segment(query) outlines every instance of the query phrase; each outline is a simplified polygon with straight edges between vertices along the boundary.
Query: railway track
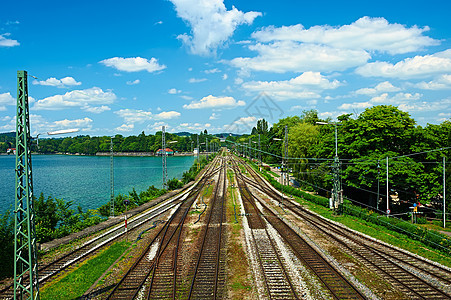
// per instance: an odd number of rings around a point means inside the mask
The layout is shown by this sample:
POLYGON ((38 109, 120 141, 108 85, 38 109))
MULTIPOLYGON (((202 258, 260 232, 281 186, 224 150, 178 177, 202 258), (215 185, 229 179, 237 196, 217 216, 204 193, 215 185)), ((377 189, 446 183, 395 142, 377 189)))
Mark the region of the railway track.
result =
MULTIPOLYGON (((279 234, 290 247, 299 259, 311 270, 330 292, 335 299, 364 299, 365 297, 344 277, 331 265, 313 248, 283 221, 275 214, 263 203, 259 202, 263 209, 261 212, 256 206, 254 210, 246 212, 249 220, 256 219, 258 215, 261 219, 265 219, 279 234)), ((248 180, 244 179, 244 175, 241 174, 238 181, 241 186, 240 191, 249 202, 255 204, 258 199, 252 195, 247 186, 248 180)), ((275 296, 274 299, 279 299, 283 297, 286 299, 298 298, 293 289, 293 295, 287 294, 283 296, 275 296)), ((236 173, 239 174, 241 173, 236 166, 236 173)), ((270 291, 270 299, 272 296, 270 291)))
POLYGON ((188 296, 188 299, 220 299, 224 298, 225 292, 225 287, 226 273, 225 266, 226 258, 225 237, 224 230, 226 190, 226 159, 222 158, 221 169, 218 180, 213 199, 211 203, 210 207, 202 235, 202 240, 195 267, 188 296))
MULTIPOLYGON (((202 176, 198 184, 195 184, 185 190, 168 201, 156 204, 153 208, 128 220, 127 232, 124 224, 117 225, 84 243, 77 248, 46 264, 39 266, 38 272, 39 276, 39 285, 42 286, 53 278, 63 270, 66 270, 75 264, 80 262, 89 257, 96 254, 107 246, 121 238, 126 234, 135 231, 140 230, 151 225, 157 217, 183 202, 204 180, 202 176)), ((0 290, 0 299, 14 299, 14 285, 10 284, 0 290)), ((213 163, 208 170, 209 174, 203 173, 209 176, 219 171, 213 168, 213 163)))
POLYGON ((246 186, 241 171, 233 160, 233 168, 236 175, 238 188, 242 197, 244 207, 251 232, 253 244, 256 250, 257 259, 264 282, 265 288, 269 299, 299 299, 297 294, 280 256, 279 251, 275 246, 274 242, 267 230, 266 223, 261 216, 256 206, 255 201, 246 186))
MULTIPOLYGON (((316 230, 337 244, 347 253, 360 261, 369 268, 391 283, 392 285, 412 299, 451 299, 451 273, 449 269, 438 264, 394 247, 349 229, 342 225, 334 223, 311 212, 292 202, 291 199, 284 198, 284 208, 303 220, 316 230)), ((253 186, 259 189, 272 198, 280 201, 281 195, 277 192, 250 167, 246 166, 248 172, 253 178, 247 182, 252 182, 253 186)))
POLYGON ((200 181, 197 189, 193 189, 187 199, 180 204, 167 222, 161 228, 134 263, 113 289, 107 297, 107 299, 134 299, 139 295, 148 299, 175 299, 177 290, 177 263, 178 253, 184 229, 183 226, 189 210, 201 192, 207 181, 215 174, 220 171, 220 167, 215 168, 219 161, 217 158, 209 167, 200 181))

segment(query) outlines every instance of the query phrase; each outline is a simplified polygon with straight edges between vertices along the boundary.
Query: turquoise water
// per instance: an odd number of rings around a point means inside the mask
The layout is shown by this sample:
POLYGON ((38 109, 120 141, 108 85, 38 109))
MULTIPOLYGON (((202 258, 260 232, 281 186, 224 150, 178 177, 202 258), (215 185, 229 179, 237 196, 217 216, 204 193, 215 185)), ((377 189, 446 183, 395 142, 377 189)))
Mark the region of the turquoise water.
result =
MULTIPOLYGON (((51 155, 36 155, 32 156, 34 194, 38 197, 42 191, 46 197, 50 195, 56 198, 62 198, 68 201, 73 201, 73 210, 80 204, 84 210, 97 208, 106 203, 110 198, 110 157, 51 155)), ((121 193, 126 194, 134 188, 139 192, 146 189, 151 185, 162 188, 162 157, 114 157, 114 181, 115 195, 121 193)), ((15 156, 11 155, 7 156, 1 154, 0 159, 0 213, 14 207, 15 172, 15 156)), ((194 156, 183 156, 179 157, 167 157, 168 178, 181 178, 182 174, 191 167, 194 161, 194 156)))

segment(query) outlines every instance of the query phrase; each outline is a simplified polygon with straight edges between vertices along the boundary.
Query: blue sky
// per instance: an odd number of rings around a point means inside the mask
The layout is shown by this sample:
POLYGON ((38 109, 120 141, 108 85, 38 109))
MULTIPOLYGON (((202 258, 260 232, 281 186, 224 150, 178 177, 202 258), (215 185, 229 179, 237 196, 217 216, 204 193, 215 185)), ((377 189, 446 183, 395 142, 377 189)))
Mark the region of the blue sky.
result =
POLYGON ((165 125, 170 132, 207 130, 212 133, 227 132, 248 133, 258 119, 264 117, 272 124, 282 117, 302 114, 303 110, 316 109, 322 118, 334 118, 345 113, 357 114, 374 105, 390 104, 410 113, 419 125, 438 124, 451 118, 451 25, 449 14, 451 4, 447 1, 270 1, 174 0, 130 1, 58 1, 22 1, 20 7, 13 0, 0 3, 0 132, 15 131, 16 70, 25 70, 34 77, 28 77, 32 134, 70 128, 80 128, 82 134, 99 135, 153 133, 165 125))

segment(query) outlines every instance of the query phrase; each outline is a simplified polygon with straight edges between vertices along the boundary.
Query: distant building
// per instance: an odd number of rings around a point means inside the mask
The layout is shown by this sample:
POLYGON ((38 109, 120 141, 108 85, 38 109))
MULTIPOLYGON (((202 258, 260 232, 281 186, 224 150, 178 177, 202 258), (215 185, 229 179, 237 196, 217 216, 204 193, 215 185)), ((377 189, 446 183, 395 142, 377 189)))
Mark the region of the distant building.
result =
POLYGON ((199 153, 199 149, 198 148, 194 148, 193 154, 196 155, 199 153))
POLYGON ((8 154, 16 154, 16 148, 8 148, 6 152, 8 154))
POLYGON ((165 153, 163 152, 166 151, 166 155, 170 156, 173 155, 174 155, 174 150, 173 150, 169 148, 165 148, 167 149, 162 150, 164 149, 158 149, 158 151, 156 153, 157 156, 161 156, 165 153))

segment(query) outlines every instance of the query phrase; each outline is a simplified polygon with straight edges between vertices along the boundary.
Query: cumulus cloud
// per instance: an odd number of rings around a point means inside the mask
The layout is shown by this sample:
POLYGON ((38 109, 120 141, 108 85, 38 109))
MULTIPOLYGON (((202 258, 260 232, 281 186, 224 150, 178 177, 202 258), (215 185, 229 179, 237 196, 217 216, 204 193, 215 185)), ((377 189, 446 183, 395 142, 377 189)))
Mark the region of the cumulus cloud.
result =
POLYGON ((440 111, 449 111, 451 106, 451 98, 447 98, 449 99, 444 99, 436 101, 424 101, 417 103, 407 103, 399 105, 398 108, 401 110, 411 112, 419 112, 440 111))
POLYGON ((103 105, 99 107, 94 107, 88 106, 82 107, 82 109, 88 112, 95 113, 95 114, 99 114, 103 112, 111 110, 111 108, 107 106, 103 105))
POLYGON ((57 128, 63 128, 61 129, 70 128, 77 127, 77 128, 81 127, 82 128, 91 127, 91 123, 94 121, 91 119, 86 117, 82 119, 70 120, 66 119, 59 121, 55 121, 54 123, 57 128))
POLYGON ((251 24, 256 17, 261 16, 261 13, 252 11, 244 13, 233 6, 231 10, 227 10, 222 0, 169 0, 174 4, 177 15, 187 23, 191 28, 191 36, 185 33, 177 37, 185 43, 189 48, 192 54, 207 55, 215 54, 218 47, 220 47, 231 37, 238 26, 244 24, 251 24))
POLYGON ((231 123, 224 126, 223 129, 224 132, 237 133, 249 133, 252 128, 256 126, 257 118, 253 116, 250 116, 246 117, 238 117, 231 123))
POLYGON ((327 26, 329 25, 316 26, 306 29, 300 24, 289 26, 276 27, 270 26, 253 33, 252 37, 261 42, 282 41, 294 41, 298 42, 328 45, 335 48, 344 49, 362 49, 372 51, 377 51, 386 52, 390 54, 398 54, 416 51, 428 46, 436 45, 440 42, 422 34, 430 30, 428 26, 421 28, 414 26, 409 28, 404 25, 395 23, 391 25, 385 18, 373 18, 365 16, 350 24, 337 27, 327 26))
POLYGON ((360 66, 364 64, 370 59, 370 55, 364 50, 360 49, 344 49, 334 48, 326 45, 310 44, 306 44, 293 41, 278 41, 268 44, 258 43, 254 45, 250 45, 249 49, 258 53, 256 57, 239 57, 232 59, 229 63, 233 66, 242 69, 245 73, 246 70, 263 71, 281 73, 292 71, 293 72, 318 71, 342 71, 352 67, 360 66))
POLYGON ((101 88, 93 87, 93 88, 82 90, 76 90, 68 92, 63 95, 59 95, 51 96, 35 102, 33 109, 40 110, 60 110, 68 108, 74 108, 78 107, 83 108, 88 107, 92 107, 92 105, 98 105, 111 104, 115 101, 117 97, 113 92, 109 91, 104 92, 101 88))
POLYGON ((204 131, 206 128, 207 130, 212 127, 210 123, 181 123, 180 125, 176 127, 176 130, 183 131, 188 131, 195 132, 204 131))
POLYGON ((140 57, 132 57, 128 58, 118 57, 115 57, 107 59, 98 62, 108 67, 112 67, 120 71, 131 72, 147 71, 150 73, 162 70, 167 67, 164 65, 160 65, 157 59, 152 57, 150 60, 140 57))
POLYGON ((201 100, 197 101, 193 101, 189 104, 185 104, 182 108, 189 109, 197 109, 212 108, 217 109, 230 108, 234 108, 238 106, 244 106, 245 102, 240 100, 238 101, 236 100, 232 97, 217 97, 210 95, 209 96, 203 97, 201 100))
POLYGON ((420 89, 431 90, 436 90, 451 89, 451 75, 449 74, 444 74, 433 80, 428 82, 420 82, 414 85, 416 87, 420 89))
POLYGON ((393 64, 386 62, 373 62, 357 68, 356 73, 366 77, 376 77, 397 78, 406 79, 426 77, 439 74, 447 73, 451 73, 451 49, 450 49, 430 55, 420 56, 416 56, 412 58, 407 58, 395 64, 393 64))
POLYGON ((403 103, 407 101, 414 101, 420 99, 423 95, 418 93, 411 94, 413 93, 398 93, 395 95, 391 97, 390 97, 387 92, 382 94, 374 97, 370 99, 370 102, 377 105, 382 104, 388 104, 397 105, 401 103, 403 103))
POLYGON ((116 131, 123 132, 129 132, 133 130, 134 128, 134 124, 123 124, 120 126, 115 128, 116 131))
POLYGON ((174 111, 169 111, 167 112, 162 112, 158 114, 153 115, 153 118, 156 120, 164 120, 177 118, 181 116, 181 113, 174 111))
POLYGON ((126 84, 129 85, 135 85, 140 83, 140 81, 141 80, 137 79, 133 81, 127 81, 126 84))
POLYGON ((20 44, 17 40, 9 39, 8 37, 12 34, 8 33, 3 33, 5 34, 0 34, 0 47, 10 47, 19 46, 20 44))
POLYGON ((364 88, 360 89, 355 92, 356 94, 369 95, 385 92, 396 92, 401 90, 400 88, 393 86, 390 82, 386 81, 385 81, 378 84, 373 88, 364 88))
POLYGON ((5 111, 7 105, 15 105, 16 103, 15 99, 11 96, 10 92, 6 93, 4 93, 0 94, 0 111, 5 111))
POLYGON ((222 78, 223 80, 227 80, 228 79, 228 75, 227 74, 223 74, 222 78))
POLYGON ((317 92, 328 89, 334 89, 338 87, 342 84, 337 80, 330 81, 318 72, 305 72, 302 74, 289 80, 279 81, 253 81, 242 84, 242 86, 245 90, 255 92, 264 92, 273 99, 280 100, 302 98, 317 98, 321 96, 317 92))
POLYGON ((177 118, 182 115, 178 112, 174 111, 162 112, 158 114, 153 114, 152 112, 148 111, 133 109, 122 109, 114 113, 124 119, 127 124, 132 123, 142 123, 146 121, 155 120, 165 120, 177 118))
POLYGON ((345 103, 339 106, 338 109, 347 111, 357 109, 365 109, 374 105, 369 102, 355 102, 353 103, 345 103))
POLYGON ((53 86, 61 88, 64 88, 70 86, 78 86, 82 84, 81 82, 77 82, 73 77, 66 77, 59 79, 53 77, 47 78, 49 79, 38 81, 40 80, 35 80, 31 83, 34 85, 53 86))

